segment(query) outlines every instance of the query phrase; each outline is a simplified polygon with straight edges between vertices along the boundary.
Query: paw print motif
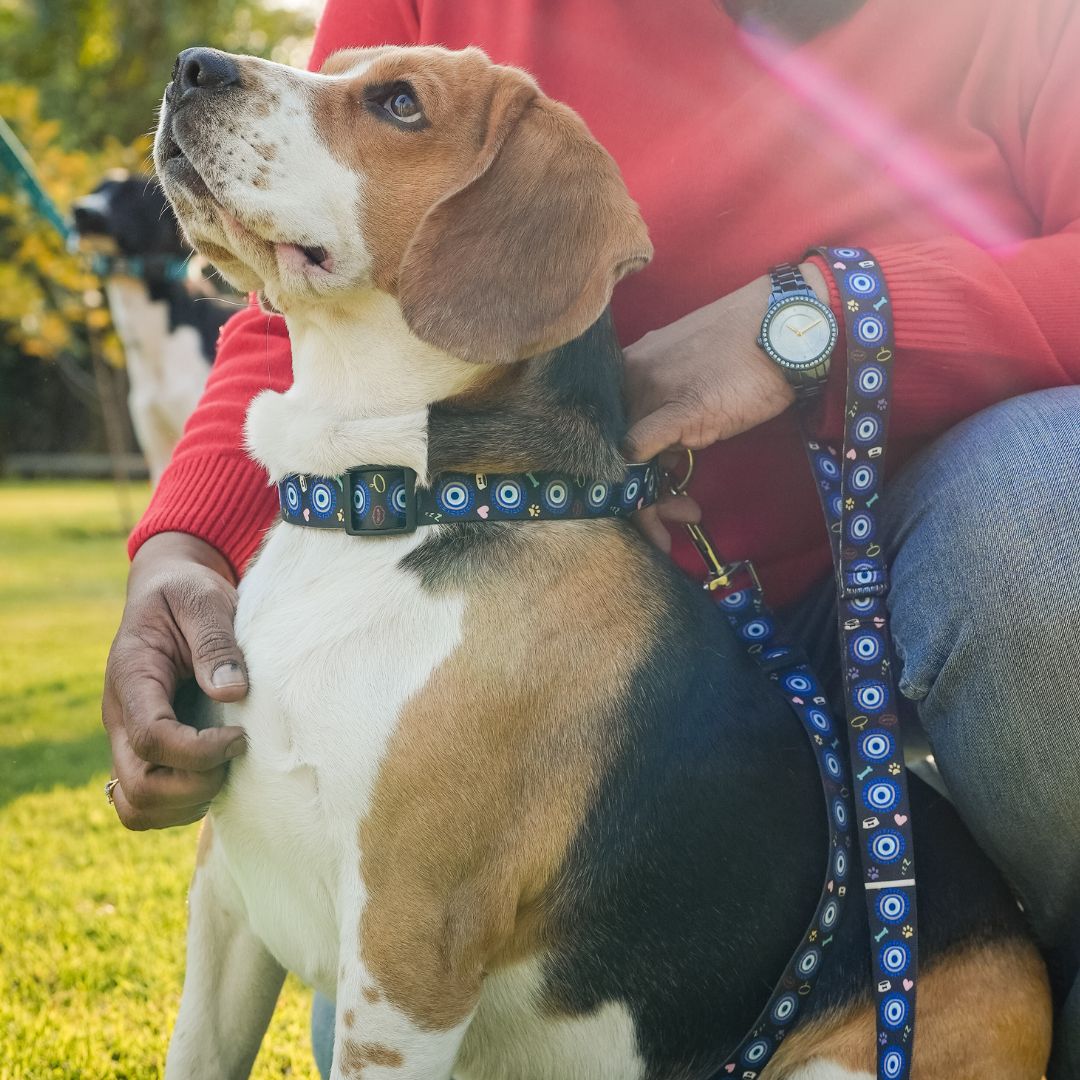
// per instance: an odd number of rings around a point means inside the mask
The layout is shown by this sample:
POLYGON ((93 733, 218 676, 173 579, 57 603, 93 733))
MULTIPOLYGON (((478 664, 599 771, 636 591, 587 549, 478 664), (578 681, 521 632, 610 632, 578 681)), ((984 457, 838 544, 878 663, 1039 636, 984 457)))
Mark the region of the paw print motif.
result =
POLYGON ((878 1034, 878 1041, 880 1046, 884 1046, 887 1041, 887 1035, 884 1031, 878 1034))
POLYGON ((914 928, 909 924, 905 924, 902 928, 901 932, 903 937, 906 939, 911 939, 914 935, 914 928))
POLYGON ((891 762, 888 767, 888 771, 892 776, 896 776, 900 774, 902 770, 900 764, 896 762, 891 762))
POLYGON ((876 406, 878 410, 883 412, 887 410, 889 406, 887 399, 882 398, 877 401, 876 406))
POLYGON ((875 866, 871 866, 867 871, 867 876, 869 880, 874 881, 878 880, 880 873, 879 869, 875 866))
POLYGON ((847 307, 849 311, 854 312, 858 312, 860 309, 860 305, 858 301, 853 299, 847 300, 847 307))
POLYGON ((533 504, 529 506, 528 510, 530 517, 535 518, 539 517, 540 512, 540 508, 537 504, 533 504))
POLYGON ((848 496, 845 500, 844 505, 845 509, 850 510, 848 511, 855 509, 855 500, 848 496))
POLYGON ((818 938, 819 934, 817 929, 815 927, 808 936, 808 940, 811 942, 815 942, 818 938))

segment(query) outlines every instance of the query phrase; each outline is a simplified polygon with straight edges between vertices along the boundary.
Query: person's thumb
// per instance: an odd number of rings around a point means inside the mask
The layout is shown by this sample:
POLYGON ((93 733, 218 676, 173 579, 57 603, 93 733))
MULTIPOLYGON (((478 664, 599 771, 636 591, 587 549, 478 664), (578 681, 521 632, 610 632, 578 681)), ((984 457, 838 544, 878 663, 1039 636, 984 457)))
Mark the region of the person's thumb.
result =
POLYGON ((235 701, 245 696, 248 688, 246 667, 242 653, 236 641, 234 630, 236 595, 231 585, 223 581, 189 590, 184 600, 172 605, 175 619, 188 644, 194 675, 202 690, 213 699, 225 702, 235 701))
POLYGON ((664 451, 679 444, 682 432, 681 414, 679 409, 675 404, 668 403, 632 424, 624 440, 623 453, 629 462, 642 462, 647 461, 664 451))

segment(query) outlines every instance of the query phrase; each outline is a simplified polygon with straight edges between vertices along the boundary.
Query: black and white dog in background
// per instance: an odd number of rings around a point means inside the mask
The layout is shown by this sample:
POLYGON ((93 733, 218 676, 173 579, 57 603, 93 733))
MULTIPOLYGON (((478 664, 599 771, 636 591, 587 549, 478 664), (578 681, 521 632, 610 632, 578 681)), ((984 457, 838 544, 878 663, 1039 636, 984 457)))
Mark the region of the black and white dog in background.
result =
POLYGON ((181 239, 176 219, 155 178, 118 172, 109 175, 92 193, 74 203, 73 220, 78 250, 99 260, 112 318, 125 352, 130 389, 128 404, 133 426, 148 465, 152 481, 156 483, 169 460, 185 422, 197 404, 212 363, 220 327, 236 308, 222 299, 191 259, 191 252, 181 239))

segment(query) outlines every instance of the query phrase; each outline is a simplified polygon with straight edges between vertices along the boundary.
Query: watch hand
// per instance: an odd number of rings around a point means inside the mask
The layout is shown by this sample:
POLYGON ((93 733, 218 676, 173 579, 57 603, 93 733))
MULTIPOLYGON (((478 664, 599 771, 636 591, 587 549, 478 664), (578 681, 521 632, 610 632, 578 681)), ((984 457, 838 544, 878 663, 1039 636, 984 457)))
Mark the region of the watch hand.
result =
POLYGON ((818 318, 817 320, 806 327, 801 331, 799 336, 803 336, 811 329, 824 322, 824 318, 818 318))

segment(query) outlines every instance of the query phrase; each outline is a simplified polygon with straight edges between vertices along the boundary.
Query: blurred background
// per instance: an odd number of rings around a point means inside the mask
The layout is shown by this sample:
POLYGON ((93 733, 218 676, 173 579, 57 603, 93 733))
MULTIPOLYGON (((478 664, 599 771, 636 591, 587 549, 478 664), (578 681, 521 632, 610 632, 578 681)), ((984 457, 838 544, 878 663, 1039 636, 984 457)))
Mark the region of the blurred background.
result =
MULTIPOLYGON (((158 1078, 181 987, 186 890, 193 863, 196 829, 137 835, 124 832, 102 795, 110 759, 98 712, 104 661, 121 613, 126 568, 125 537, 149 496, 149 473, 129 407, 135 364, 109 304, 125 298, 108 284, 119 280, 137 305, 158 271, 204 293, 219 287, 178 255, 163 261, 100 244, 79 252, 72 231, 75 205, 116 169, 146 174, 156 109, 178 51, 200 43, 302 65, 306 61, 319 0, 0 0, 0 113, 8 138, 0 147, 0 1067, 0 1080, 60 1078, 158 1078), (26 167, 60 217, 57 225, 26 183, 26 167), (23 176, 11 155, 22 155, 23 176)), ((290 984, 259 1058, 255 1077, 315 1077, 307 1037, 307 994, 290 984)))

